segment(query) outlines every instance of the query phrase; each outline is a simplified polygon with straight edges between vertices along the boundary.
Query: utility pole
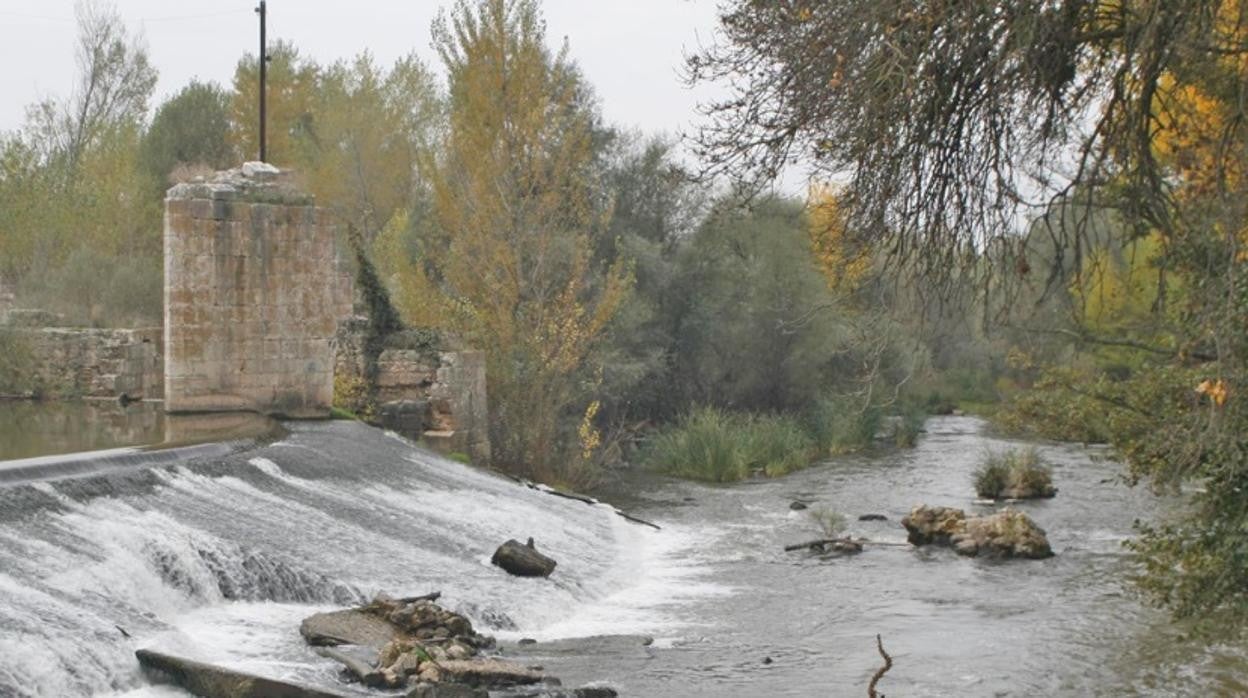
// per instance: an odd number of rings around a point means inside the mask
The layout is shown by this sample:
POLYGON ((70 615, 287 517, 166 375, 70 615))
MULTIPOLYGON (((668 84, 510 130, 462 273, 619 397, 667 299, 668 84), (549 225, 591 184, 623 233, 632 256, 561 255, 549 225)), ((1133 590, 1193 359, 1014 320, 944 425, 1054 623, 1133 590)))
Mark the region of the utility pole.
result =
POLYGON ((269 59, 267 52, 266 35, 266 17, 267 13, 265 0, 260 0, 259 5, 255 10, 259 16, 259 41, 260 45, 259 52, 259 162, 266 162, 266 93, 267 63, 269 59))

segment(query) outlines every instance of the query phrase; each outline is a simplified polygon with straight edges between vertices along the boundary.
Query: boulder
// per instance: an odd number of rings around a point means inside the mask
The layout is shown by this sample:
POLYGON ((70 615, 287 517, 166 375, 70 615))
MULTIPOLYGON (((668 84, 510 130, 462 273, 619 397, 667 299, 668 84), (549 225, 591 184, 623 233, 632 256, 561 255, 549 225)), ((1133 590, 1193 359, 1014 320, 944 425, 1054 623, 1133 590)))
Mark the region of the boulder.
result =
POLYGON ((887 516, 880 514, 863 514, 858 517, 858 521, 887 521, 887 516))
POLYGON ((790 504, 790 509, 796 511, 806 510, 808 507, 808 505, 800 501, 795 501, 790 504))
POLYGON ((917 546, 928 544, 949 545, 952 536, 964 531, 966 515, 963 510, 950 507, 931 507, 922 505, 914 508, 901 522, 908 532, 908 542, 917 546))
POLYGON ((347 644, 368 646, 380 650, 399 634, 395 626, 383 618, 361 609, 349 609, 324 613, 318 613, 304 619, 300 626, 300 632, 308 644, 315 646, 333 646, 347 644))
POLYGON ((468 660, 446 660, 438 663, 442 681, 489 687, 504 687, 537 683, 544 678, 543 674, 516 663, 492 658, 476 658, 468 660))
POLYGON ((345 698, 345 694, 262 677, 239 671, 145 649, 141 649, 134 653, 144 670, 160 678, 167 679, 194 695, 204 698, 345 698))
POLYGON ((506 542, 497 549, 491 560, 493 564, 516 576, 533 577, 547 577, 554 571, 557 562, 536 550, 531 537, 526 544, 522 544, 513 539, 506 542))
POLYGON ((1008 507, 991 515, 968 518, 962 510, 949 507, 916 506, 901 522, 908 532, 908 540, 915 545, 934 544, 952 546, 958 554, 969 556, 1040 559, 1050 557, 1053 553, 1043 529, 1036 525, 1026 514, 1008 507))

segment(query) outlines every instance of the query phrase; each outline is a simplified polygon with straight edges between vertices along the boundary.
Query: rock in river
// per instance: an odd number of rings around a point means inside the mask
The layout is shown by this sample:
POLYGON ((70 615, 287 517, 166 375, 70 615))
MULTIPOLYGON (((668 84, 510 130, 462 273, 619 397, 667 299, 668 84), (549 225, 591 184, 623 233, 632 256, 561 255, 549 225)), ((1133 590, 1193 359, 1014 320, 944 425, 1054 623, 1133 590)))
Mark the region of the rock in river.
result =
POLYGON ((1026 514, 1008 507, 993 515, 969 517, 961 509, 921 505, 914 508, 901 522, 908 532, 908 539, 913 545, 935 544, 952 546, 960 555, 1009 558, 1014 557, 1037 559, 1051 557, 1053 553, 1043 529, 1036 525, 1026 514))
POLYGON ((537 577, 548 577, 556 567, 556 561, 536 550, 531 537, 525 545, 513 539, 506 542, 497 549, 491 560, 493 564, 516 576, 537 577))

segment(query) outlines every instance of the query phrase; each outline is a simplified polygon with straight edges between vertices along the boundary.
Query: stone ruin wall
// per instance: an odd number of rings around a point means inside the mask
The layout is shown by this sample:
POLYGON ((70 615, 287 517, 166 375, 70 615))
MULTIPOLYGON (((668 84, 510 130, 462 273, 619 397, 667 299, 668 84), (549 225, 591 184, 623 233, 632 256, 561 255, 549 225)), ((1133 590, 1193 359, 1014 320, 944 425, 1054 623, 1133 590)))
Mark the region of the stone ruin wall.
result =
POLYGON ((240 169, 217 174, 210 179, 177 185, 167 193, 165 220, 165 406, 168 413, 247 410, 295 418, 328 416, 333 396, 332 341, 339 319, 349 315, 351 307, 350 277, 336 250, 336 226, 330 214, 314 206, 311 197, 298 191, 275 167, 252 162, 240 169))
MULTIPOLYGON (((377 420, 380 425, 443 453, 463 454, 480 463, 489 463, 490 455, 485 360, 481 351, 441 351, 433 349, 387 348, 382 351, 377 362, 377 420)), ((366 321, 361 315, 343 321, 335 340, 335 367, 340 376, 361 380, 365 371, 363 350, 366 321)))
POLYGON ((34 370, 41 395, 49 397, 117 398, 123 395, 136 399, 160 399, 163 395, 163 334, 161 328, 111 329, 60 327, 60 316, 40 310, 14 309, 0 313, 0 329, 15 334, 35 360, 34 370))

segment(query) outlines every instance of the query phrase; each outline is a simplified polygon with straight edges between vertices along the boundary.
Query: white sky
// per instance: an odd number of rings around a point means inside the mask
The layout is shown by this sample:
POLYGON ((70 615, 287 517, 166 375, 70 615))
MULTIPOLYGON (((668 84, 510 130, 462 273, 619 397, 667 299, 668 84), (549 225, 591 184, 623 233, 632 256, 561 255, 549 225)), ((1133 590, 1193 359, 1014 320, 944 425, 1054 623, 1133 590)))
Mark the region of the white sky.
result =
MULTIPOLYGON (((683 53, 709 41, 716 24, 716 0, 544 0, 549 42, 556 45, 566 35, 573 54, 596 90, 609 122, 650 132, 688 130, 696 118, 696 102, 715 93, 703 88, 691 92, 678 79, 683 53)), ((195 77, 228 86, 240 55, 258 50, 257 0, 114 0, 114 5, 131 31, 142 31, 159 75, 156 104, 195 77)), ((290 40, 305 54, 325 64, 369 49, 383 66, 414 49, 430 66, 439 67, 430 45, 430 25, 439 8, 450 0, 268 0, 269 38, 290 40)), ((70 91, 75 71, 72 42, 75 34, 74 0, 0 0, 0 131, 14 129, 23 122, 26 105, 47 97, 62 97, 70 91)))

